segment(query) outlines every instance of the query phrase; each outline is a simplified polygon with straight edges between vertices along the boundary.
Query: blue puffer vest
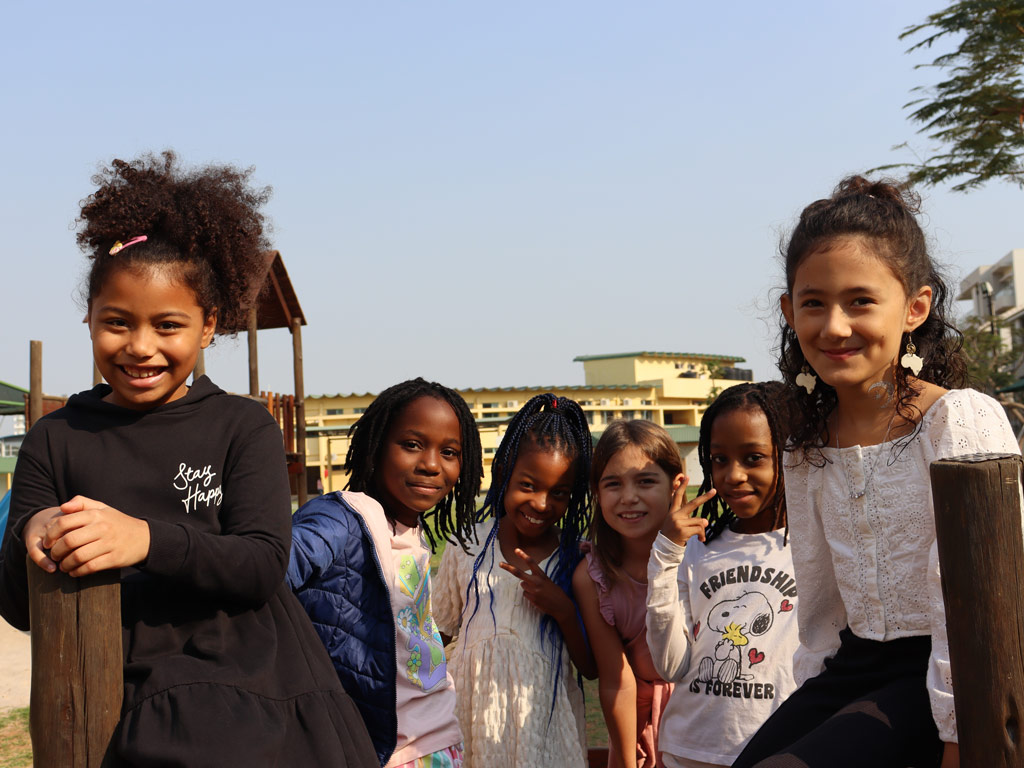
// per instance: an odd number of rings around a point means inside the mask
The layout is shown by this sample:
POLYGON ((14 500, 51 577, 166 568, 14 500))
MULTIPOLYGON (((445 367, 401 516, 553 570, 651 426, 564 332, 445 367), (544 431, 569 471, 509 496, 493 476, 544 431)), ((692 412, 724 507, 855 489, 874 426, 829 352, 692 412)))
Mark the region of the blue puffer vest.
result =
POLYGON ((287 575, 288 582, 309 615, 317 632, 328 651, 343 686, 359 708, 382 766, 387 763, 397 744, 396 683, 397 672, 395 628, 387 580, 371 532, 386 535, 387 522, 382 506, 364 494, 334 492, 309 501, 293 515, 292 549, 287 575))

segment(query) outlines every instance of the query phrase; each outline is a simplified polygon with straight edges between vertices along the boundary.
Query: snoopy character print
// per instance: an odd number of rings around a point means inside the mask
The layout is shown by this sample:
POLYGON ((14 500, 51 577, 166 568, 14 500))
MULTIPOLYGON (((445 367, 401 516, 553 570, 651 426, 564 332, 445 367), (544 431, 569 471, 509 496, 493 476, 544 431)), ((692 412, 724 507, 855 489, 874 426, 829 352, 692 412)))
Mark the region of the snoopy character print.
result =
POLYGON ((704 571, 693 593, 692 629, 694 666, 687 688, 690 694, 773 701, 779 695, 778 666, 791 666, 796 626, 797 587, 787 563, 749 562, 728 563, 717 560, 715 572, 704 571))

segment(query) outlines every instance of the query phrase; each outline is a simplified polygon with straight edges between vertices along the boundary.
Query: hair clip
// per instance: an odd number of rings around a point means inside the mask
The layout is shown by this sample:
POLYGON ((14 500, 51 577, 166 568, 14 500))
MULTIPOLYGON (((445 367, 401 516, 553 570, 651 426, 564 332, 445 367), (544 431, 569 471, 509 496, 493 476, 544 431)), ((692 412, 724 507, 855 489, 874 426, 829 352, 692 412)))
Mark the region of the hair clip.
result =
POLYGON ((118 241, 109 249, 109 255, 114 255, 128 247, 138 243, 147 241, 149 237, 143 235, 131 239, 124 243, 118 241))

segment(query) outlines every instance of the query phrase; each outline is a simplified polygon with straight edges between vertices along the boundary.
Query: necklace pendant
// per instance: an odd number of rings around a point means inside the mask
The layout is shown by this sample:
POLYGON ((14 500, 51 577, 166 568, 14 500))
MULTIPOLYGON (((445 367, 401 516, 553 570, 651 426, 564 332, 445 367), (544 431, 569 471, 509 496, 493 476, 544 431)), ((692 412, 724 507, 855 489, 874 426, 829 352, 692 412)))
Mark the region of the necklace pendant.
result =
POLYGON ((848 497, 852 500, 858 500, 865 496, 865 491, 859 491, 857 492, 851 492, 848 497))

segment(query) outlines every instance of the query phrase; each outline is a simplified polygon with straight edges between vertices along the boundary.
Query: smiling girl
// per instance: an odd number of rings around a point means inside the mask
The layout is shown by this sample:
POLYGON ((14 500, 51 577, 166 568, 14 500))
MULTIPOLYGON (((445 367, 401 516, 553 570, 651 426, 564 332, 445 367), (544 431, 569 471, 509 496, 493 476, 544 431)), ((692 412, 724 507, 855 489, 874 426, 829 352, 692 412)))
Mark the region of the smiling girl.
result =
MULTIPOLYGON (((332 675, 330 662, 297 601, 283 583, 290 541, 290 498, 280 428, 264 407, 248 399, 228 395, 203 376, 187 384, 199 354, 219 329, 243 328, 248 309, 242 298, 255 296, 265 271, 262 205, 269 191, 249 188, 247 171, 217 166, 186 172, 170 152, 129 162, 117 160, 94 180, 101 185, 82 205, 78 240, 92 261, 86 292, 88 326, 95 362, 107 383, 71 397, 65 407, 36 422, 22 445, 14 480, 11 522, 3 544, 0 613, 15 626, 29 628, 25 564, 78 577, 104 570, 120 570, 124 661, 122 718, 110 745, 116 764, 178 766, 293 764, 371 766, 375 763, 368 735, 351 700, 332 675)), ((61 628, 33 626, 32 632, 54 632, 61 628)))
POLYGON ((472 532, 474 506, 482 475, 480 440, 474 419, 462 396, 447 387, 418 378, 388 388, 375 399, 353 427, 345 468, 350 474, 348 491, 331 493, 308 502, 294 514, 292 554, 287 576, 331 656, 337 675, 356 702, 370 732, 380 765, 392 768, 459 768, 463 763, 462 735, 455 714, 455 696, 442 642, 434 623, 431 607, 430 544, 435 542, 430 524, 458 550, 472 532))
POLYGON ((532 398, 512 419, 495 455, 493 481, 479 515, 479 540, 464 553, 454 546, 446 548, 438 574, 435 615, 442 633, 458 635, 451 659, 457 692, 457 710, 466 740, 467 764, 492 768, 551 765, 561 768, 581 768, 585 763, 582 693, 574 678, 573 663, 586 676, 594 677, 593 664, 571 594, 570 581, 580 557, 579 544, 589 521, 588 482, 592 442, 583 410, 572 400, 545 394, 532 398))
POLYGON ((605 430, 595 449, 592 471, 592 492, 596 503, 592 546, 574 574, 573 585, 599 672, 599 695, 609 735, 609 768, 663 768, 658 745, 658 730, 673 687, 656 672, 647 643, 646 619, 647 565, 654 541, 685 478, 677 447, 664 428, 646 420, 614 421, 605 430))
POLYGON ((781 462, 786 424, 782 383, 736 385, 723 391, 702 416, 698 452, 704 477, 698 498, 685 503, 685 477, 674 494, 671 508, 654 543, 648 566, 647 621, 648 643, 657 672, 676 685, 661 723, 659 745, 666 768, 730 765, 745 743, 794 688, 791 659, 797 644, 797 592, 786 534, 786 505, 781 462), (701 517, 691 516, 702 504, 701 517))
POLYGON ((754 738, 735 765, 798 763, 809 766, 930 766, 958 764, 957 737, 928 465, 941 458, 981 452, 1020 453, 1000 404, 963 386, 966 375, 959 334, 947 321, 950 296, 928 253, 916 216, 918 200, 894 185, 853 177, 842 182, 831 197, 805 207, 785 251, 786 274, 780 367, 787 382, 800 389, 785 474, 796 572, 802 591, 799 650, 793 669, 800 687, 754 738))

